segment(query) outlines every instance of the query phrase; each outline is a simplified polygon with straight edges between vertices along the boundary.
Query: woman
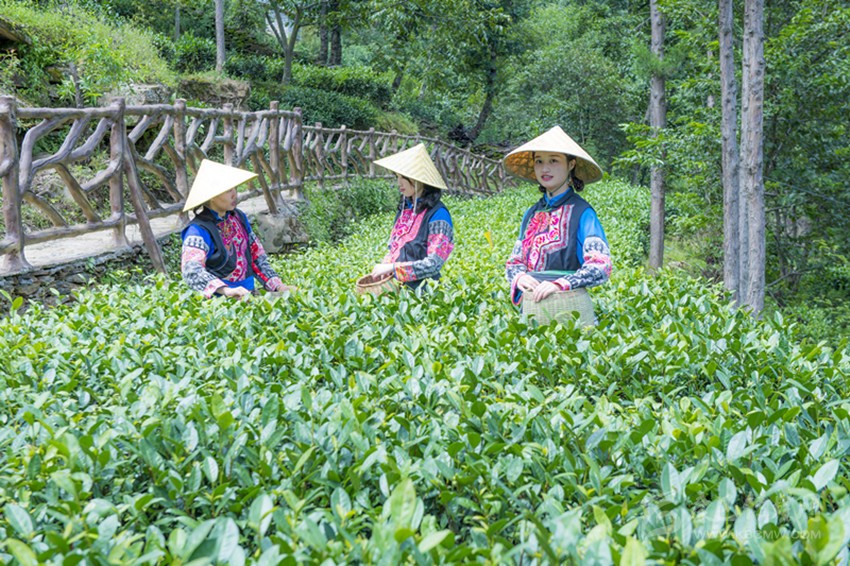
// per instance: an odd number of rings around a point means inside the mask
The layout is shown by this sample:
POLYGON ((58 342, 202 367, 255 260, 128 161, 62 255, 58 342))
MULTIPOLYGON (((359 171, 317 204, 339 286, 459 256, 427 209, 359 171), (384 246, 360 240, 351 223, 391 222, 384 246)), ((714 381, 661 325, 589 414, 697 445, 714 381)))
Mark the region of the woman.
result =
POLYGON ((381 262, 375 265, 371 272, 372 278, 379 279, 391 274, 396 280, 416 289, 425 279, 439 279, 442 266, 453 250, 453 226, 450 214, 441 201, 441 191, 447 188, 423 143, 409 149, 374 162, 378 165, 396 174, 401 197, 398 211, 389 241, 388 252, 381 262))
POLYGON ((587 185, 602 178, 602 171, 592 158, 557 125, 545 133, 509 153, 504 160, 505 168, 513 174, 538 182, 542 198, 527 210, 522 221, 518 239, 506 264, 506 276, 511 288, 511 296, 515 305, 520 305, 524 299, 539 302, 556 292, 586 288, 604 283, 610 276, 612 263, 607 239, 594 209, 577 194, 587 185))
POLYGON ((187 285, 207 298, 217 295, 239 299, 247 298, 255 289, 254 277, 259 279, 267 291, 282 291, 287 290, 269 263, 268 258, 261 244, 252 230, 245 213, 236 208, 237 200, 236 187, 256 177, 256 174, 207 160, 203 160, 186 201, 184 212, 202 207, 182 233, 182 276, 187 285))

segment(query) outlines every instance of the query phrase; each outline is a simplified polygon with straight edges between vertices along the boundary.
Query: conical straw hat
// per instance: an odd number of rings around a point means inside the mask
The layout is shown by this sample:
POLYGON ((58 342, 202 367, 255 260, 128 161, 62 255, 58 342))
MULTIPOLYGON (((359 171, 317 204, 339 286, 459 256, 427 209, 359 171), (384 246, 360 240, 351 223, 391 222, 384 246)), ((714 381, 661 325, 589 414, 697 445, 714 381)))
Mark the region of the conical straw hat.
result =
POLYGON ((229 190, 257 177, 257 174, 209 160, 204 159, 194 180, 185 204, 183 211, 189 211, 207 202, 211 199, 229 190))
POLYGON ((602 170, 590 155, 559 127, 555 126, 548 131, 508 153, 504 160, 504 165, 508 171, 518 176, 535 181, 534 163, 533 152, 549 152, 565 154, 576 158, 576 176, 586 184, 592 183, 602 178, 602 170))
POLYGON ((439 189, 447 189, 446 184, 430 157, 424 144, 419 144, 406 150, 381 159, 374 161, 375 164, 395 173, 399 174, 410 179, 415 180, 439 189))

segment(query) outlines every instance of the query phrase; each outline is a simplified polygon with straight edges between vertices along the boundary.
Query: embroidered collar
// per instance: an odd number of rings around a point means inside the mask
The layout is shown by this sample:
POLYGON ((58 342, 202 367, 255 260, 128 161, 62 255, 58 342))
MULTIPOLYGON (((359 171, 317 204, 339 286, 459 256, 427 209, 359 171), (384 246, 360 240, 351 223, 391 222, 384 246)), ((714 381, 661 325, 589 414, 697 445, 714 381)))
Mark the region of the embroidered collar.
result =
POLYGON ((221 222, 225 220, 235 212, 233 211, 227 211, 223 217, 219 215, 216 211, 208 207, 204 208, 209 211, 213 218, 216 223, 221 222))
POLYGON ((561 194, 551 198, 545 193, 543 194, 543 198, 547 208, 555 208, 561 206, 573 193, 572 186, 565 191, 565 192, 561 194))

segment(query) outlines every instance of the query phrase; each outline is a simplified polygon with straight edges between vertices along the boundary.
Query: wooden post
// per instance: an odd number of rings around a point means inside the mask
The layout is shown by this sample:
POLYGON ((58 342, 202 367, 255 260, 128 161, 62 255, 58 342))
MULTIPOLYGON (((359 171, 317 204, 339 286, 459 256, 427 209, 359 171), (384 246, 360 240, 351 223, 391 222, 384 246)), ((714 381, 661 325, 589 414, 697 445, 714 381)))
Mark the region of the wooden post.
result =
POLYGON ((175 184, 178 192, 182 195, 184 199, 188 196, 189 188, 186 164, 186 124, 185 120, 186 112, 186 103, 185 99, 177 99, 175 102, 175 111, 173 133, 175 141, 174 148, 177 155, 179 163, 175 166, 175 184))
POLYGON ((369 178, 374 178, 376 175, 376 167, 374 161, 377 157, 377 151, 375 137, 375 128, 373 127, 369 129, 368 139, 369 147, 369 178))
POLYGON ((318 177, 318 184, 319 188, 324 188, 324 137, 322 133, 322 124, 318 122, 314 124, 316 129, 315 148, 315 155, 318 169, 317 173, 318 177))
POLYGON ((484 193, 489 192, 488 181, 487 163, 483 157, 479 159, 481 159, 481 163, 480 167, 481 171, 481 188, 484 193))
POLYGON ((20 271, 30 267, 24 255, 25 239, 21 217, 21 196, 18 185, 19 169, 18 149, 15 135, 16 127, 15 97, 3 96, 0 99, 0 180, 2 184, 3 211, 6 233, 4 243, 12 244, 10 251, 3 255, 1 267, 5 270, 12 271, 20 271))
POLYGON ((109 181, 109 187, 111 219, 119 219, 113 230, 113 236, 116 247, 121 247, 129 245, 126 236, 126 218, 124 207, 123 177, 124 173, 124 156, 126 140, 126 130, 124 114, 125 106, 125 99, 118 97, 113 102, 115 110, 110 136, 110 167, 114 165, 114 172, 109 181))
POLYGON ((271 189, 277 200, 280 194, 280 188, 283 183, 280 168, 280 117, 278 116, 279 108, 279 101, 270 101, 270 111, 274 114, 270 117, 269 128, 269 165, 272 172, 271 189))
POLYGON ((303 186, 304 174, 303 139, 303 119, 302 110, 299 106, 293 109, 295 115, 291 133, 292 139, 289 152, 290 178, 290 184, 295 187, 295 192, 297 200, 304 200, 303 186))
POLYGON ((223 107, 225 114, 223 121, 224 129, 223 135, 224 137, 224 161, 226 165, 232 166, 233 164, 234 153, 233 134, 233 121, 232 117, 233 107, 232 103, 226 103, 223 107))
POLYGON ((348 139, 346 127, 347 126, 343 125, 341 127, 340 141, 341 155, 341 160, 343 179, 344 182, 347 182, 348 178, 348 139))
POLYGON ((144 243, 155 269, 161 273, 166 274, 167 272, 160 248, 150 224, 144 205, 141 184, 135 162, 129 148, 125 144, 124 171, 127 178, 130 196, 144 243))

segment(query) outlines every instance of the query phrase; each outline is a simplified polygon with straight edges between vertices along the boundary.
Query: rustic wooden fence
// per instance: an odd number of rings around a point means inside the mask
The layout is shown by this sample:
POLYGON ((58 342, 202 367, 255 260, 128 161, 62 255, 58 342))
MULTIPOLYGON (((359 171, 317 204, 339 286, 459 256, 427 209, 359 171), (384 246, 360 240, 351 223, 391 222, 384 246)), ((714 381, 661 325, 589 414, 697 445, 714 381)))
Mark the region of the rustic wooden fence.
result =
POLYGON ((0 180, 2 184, 3 233, 0 242, 0 271, 8 273, 27 270, 26 246, 111 229, 116 246, 127 245, 126 226, 137 223, 155 268, 165 272, 161 252, 150 225, 150 219, 179 213, 202 159, 207 157, 259 173, 256 182, 240 195, 241 199, 262 195, 270 212, 277 213, 287 204, 284 195, 301 200, 305 182, 339 182, 351 177, 390 177, 371 162, 424 141, 453 194, 488 195, 498 192, 509 182, 501 162, 477 155, 436 139, 383 132, 303 125, 301 110, 283 111, 273 101, 267 111, 243 112, 226 105, 220 109, 191 108, 181 99, 173 105, 126 106, 123 99, 115 99, 110 106, 84 109, 44 108, 17 108, 13 97, 0 97, 0 180))

